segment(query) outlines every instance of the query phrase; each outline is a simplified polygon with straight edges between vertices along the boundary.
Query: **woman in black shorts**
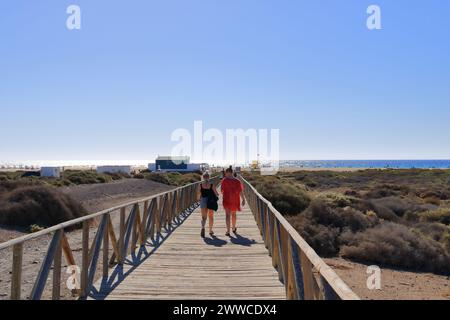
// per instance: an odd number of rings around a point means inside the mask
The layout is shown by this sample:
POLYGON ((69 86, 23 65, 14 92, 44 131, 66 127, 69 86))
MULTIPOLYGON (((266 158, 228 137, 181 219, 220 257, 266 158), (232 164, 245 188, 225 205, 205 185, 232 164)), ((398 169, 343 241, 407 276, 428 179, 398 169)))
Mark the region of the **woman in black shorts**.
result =
POLYGON ((209 208, 208 207, 208 199, 215 198, 213 197, 218 197, 218 193, 215 186, 209 181, 210 177, 209 173, 203 173, 203 182, 199 185, 198 194, 198 200, 200 201, 200 205, 202 217, 201 226, 202 226, 201 233, 201 237, 205 237, 205 232, 206 220, 209 219, 209 233, 212 237, 214 234, 213 230, 214 216, 214 210, 209 208))

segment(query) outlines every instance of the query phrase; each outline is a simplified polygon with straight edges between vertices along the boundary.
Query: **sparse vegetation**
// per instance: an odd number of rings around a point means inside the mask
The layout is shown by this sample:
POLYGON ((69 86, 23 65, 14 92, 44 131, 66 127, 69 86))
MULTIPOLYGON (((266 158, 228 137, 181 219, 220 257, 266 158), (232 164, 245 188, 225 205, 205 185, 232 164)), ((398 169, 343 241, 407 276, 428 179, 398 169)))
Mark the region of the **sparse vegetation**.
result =
POLYGON ((363 262, 374 263, 408 269, 439 273, 448 273, 450 264, 450 256, 443 245, 439 242, 424 236, 418 232, 403 225, 390 222, 384 222, 362 232, 354 233, 348 232, 342 235, 341 239, 342 245, 340 252, 343 257, 352 259, 363 262))
POLYGON ((60 178, 54 178, 40 177, 38 172, 27 172, 23 171, 9 172, 0 172, 0 184, 7 182, 23 183, 24 185, 37 184, 47 185, 59 187, 65 186, 87 184, 107 183, 126 178, 131 178, 128 175, 120 173, 108 173, 102 174, 92 170, 65 170, 62 174, 60 178))
POLYGON ((150 172, 146 170, 141 172, 135 176, 137 178, 146 179, 165 184, 173 186, 181 186, 192 183, 197 182, 201 180, 201 173, 197 172, 184 173, 174 172, 167 172, 169 173, 161 172, 150 172))
POLYGON ((279 177, 273 176, 261 177, 255 176, 251 183, 260 191, 261 195, 271 202, 279 211, 289 215, 294 215, 301 212, 306 208, 307 208, 310 202, 310 198, 306 193, 304 188, 297 184, 282 181, 279 177))
POLYGON ((412 169, 410 170, 367 170, 348 172, 318 171, 304 171, 280 173, 275 176, 260 176, 255 174, 245 173, 245 177, 283 214, 294 227, 317 252, 324 257, 341 256, 348 259, 413 270, 450 274, 450 170, 430 170, 412 169))
POLYGON ((0 195, 0 224, 17 227, 29 228, 30 231, 36 230, 37 226, 42 227, 47 227, 83 216, 86 212, 80 204, 58 190, 49 186, 37 186, 17 187, 9 191, 2 192, 0 195))
POLYGON ((440 209, 427 211, 419 214, 420 220, 424 222, 436 222, 447 225, 450 225, 450 208, 438 208, 440 209))

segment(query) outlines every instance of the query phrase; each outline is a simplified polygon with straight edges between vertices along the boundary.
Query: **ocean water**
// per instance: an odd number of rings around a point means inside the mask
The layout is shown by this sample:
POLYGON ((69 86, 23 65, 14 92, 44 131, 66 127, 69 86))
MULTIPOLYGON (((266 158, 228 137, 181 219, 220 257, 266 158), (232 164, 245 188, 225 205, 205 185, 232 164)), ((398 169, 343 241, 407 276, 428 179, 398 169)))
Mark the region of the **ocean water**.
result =
POLYGON ((450 169, 450 160, 282 160, 280 163, 280 167, 285 168, 293 167, 298 168, 298 167, 311 168, 372 168, 376 169, 381 168, 387 168, 410 169, 414 168, 421 169, 450 169))

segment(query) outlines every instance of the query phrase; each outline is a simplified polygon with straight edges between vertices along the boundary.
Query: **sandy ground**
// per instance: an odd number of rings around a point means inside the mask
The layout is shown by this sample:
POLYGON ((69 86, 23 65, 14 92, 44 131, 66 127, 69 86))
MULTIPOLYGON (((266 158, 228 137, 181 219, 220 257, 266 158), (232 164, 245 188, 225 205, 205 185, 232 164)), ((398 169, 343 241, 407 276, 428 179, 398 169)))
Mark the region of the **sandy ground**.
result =
MULTIPOLYGON (((139 199, 172 189, 173 187, 147 180, 133 179, 126 179, 106 184, 84 185, 62 188, 63 191, 82 203, 87 210, 92 213, 124 203, 139 199)), ((33 284, 45 255, 46 251, 51 239, 49 236, 44 236, 24 244, 22 284, 22 297, 25 298, 31 293, 33 284)), ((2 250, 0 253, 0 300, 9 298, 10 289, 11 267, 12 255, 11 250, 2 250)), ((82 237, 81 230, 76 230, 71 232, 66 233, 77 264, 81 266, 81 241, 82 237)), ((0 243, 23 235, 26 233, 17 230, 13 230, 0 227, 0 243)), ((66 288, 65 283, 67 276, 65 273, 67 265, 63 257, 63 279, 61 288, 62 292, 62 299, 71 299, 71 292, 66 288)), ((119 218, 117 212, 113 212, 111 216, 113 224, 118 232, 117 227, 119 218)), ((45 298, 51 297, 51 281, 49 281, 43 296, 45 298)), ((94 238, 98 223, 94 223, 91 227, 90 237, 91 241, 94 238)), ((101 270, 102 265, 100 260, 97 270, 101 270)), ((97 272, 97 278, 101 276, 101 272, 97 272)))
POLYGON ((368 290, 367 283, 368 278, 371 274, 367 274, 368 265, 353 262, 339 258, 332 258, 330 259, 324 259, 327 264, 332 267, 335 271, 350 288, 363 300, 450 300, 450 277, 437 275, 429 273, 421 273, 381 268, 381 289, 377 290, 368 290))

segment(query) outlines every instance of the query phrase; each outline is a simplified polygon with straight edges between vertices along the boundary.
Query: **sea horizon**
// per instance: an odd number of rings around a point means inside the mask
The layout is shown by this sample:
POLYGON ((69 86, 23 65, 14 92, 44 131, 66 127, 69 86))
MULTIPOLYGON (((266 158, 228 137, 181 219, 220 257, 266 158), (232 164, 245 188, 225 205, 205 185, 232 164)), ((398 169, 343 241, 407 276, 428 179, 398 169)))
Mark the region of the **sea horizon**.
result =
MULTIPOLYGON (((324 160, 279 160, 279 168, 350 168, 373 169, 383 169, 387 168, 398 169, 450 169, 450 159, 344 159, 331 160, 328 159, 324 160)), ((77 167, 92 167, 108 165, 117 165, 146 166, 154 160, 49 160, 47 161, 0 161, 0 169, 31 169, 46 166, 77 167)), ((213 166, 221 166, 211 162, 209 164, 213 166)), ((201 162, 208 163, 207 161, 199 161, 201 162)), ((242 167, 247 165, 238 165, 242 167)), ((191 161, 197 163, 197 161, 191 161)))

